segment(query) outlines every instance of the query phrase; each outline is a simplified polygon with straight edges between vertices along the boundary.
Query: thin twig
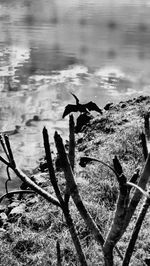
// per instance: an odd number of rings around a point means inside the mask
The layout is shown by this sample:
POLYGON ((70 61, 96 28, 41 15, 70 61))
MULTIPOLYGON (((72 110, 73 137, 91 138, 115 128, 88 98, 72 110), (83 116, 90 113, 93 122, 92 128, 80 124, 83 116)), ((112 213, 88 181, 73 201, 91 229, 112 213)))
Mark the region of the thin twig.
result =
POLYGON ((6 161, 1 155, 0 157, 0 161, 1 161, 6 165, 9 167, 11 167, 11 166, 10 162, 6 161))
POLYGON ((16 191, 11 191, 7 193, 2 195, 0 198, 0 204, 4 198, 7 197, 14 195, 14 194, 18 194, 23 193, 21 194, 25 193, 30 194, 31 193, 35 193, 35 191, 31 190, 14 190, 16 191))
POLYGON ((150 194, 137 185, 133 183, 129 182, 127 182, 127 186, 128 185, 137 189, 142 193, 145 197, 150 198, 150 194))
POLYGON ((7 195, 8 193, 8 189, 7 185, 10 180, 11 182, 11 179, 9 171, 9 168, 8 165, 6 169, 8 178, 5 183, 5 188, 7 195))
POLYGON ((3 136, 4 135, 0 134, 0 142, 5 154, 6 154, 6 155, 9 161, 9 159, 10 159, 5 145, 3 136))
POLYGON ((85 164, 93 161, 98 162, 109 168, 112 172, 113 170, 113 172, 118 178, 118 174, 114 169, 114 168, 109 165, 101 160, 97 159, 98 158, 84 156, 80 158, 80 164, 81 166, 85 166, 85 164))
POLYGON ((16 166, 15 162, 11 148, 9 140, 9 137, 6 135, 4 135, 5 142, 8 152, 9 156, 9 160, 13 167, 15 168, 16 166))

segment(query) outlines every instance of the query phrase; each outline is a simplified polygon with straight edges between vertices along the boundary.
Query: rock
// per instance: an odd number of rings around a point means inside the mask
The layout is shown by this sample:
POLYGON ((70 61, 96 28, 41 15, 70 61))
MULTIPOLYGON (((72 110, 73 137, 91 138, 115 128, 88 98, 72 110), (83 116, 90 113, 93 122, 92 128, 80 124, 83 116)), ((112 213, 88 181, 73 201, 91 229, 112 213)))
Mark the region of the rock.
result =
POLYGON ((143 101, 147 100, 148 97, 146 96, 140 95, 142 96, 140 96, 137 98, 135 98, 135 102, 138 103, 142 102, 143 101))
POLYGON ((10 223, 7 221, 6 221, 3 226, 3 230, 4 228, 7 232, 11 227, 11 223, 10 223))
POLYGON ((81 137, 77 140, 77 144, 81 144, 83 141, 83 137, 81 137))
POLYGON ((113 103, 107 103, 104 108, 107 112, 109 110, 113 107, 113 103))
POLYGON ((21 203, 18 201, 13 201, 12 203, 7 206, 8 210, 10 211, 14 208, 16 207, 21 203))
POLYGON ((121 106, 121 108, 125 108, 126 107, 126 103, 122 103, 121 106))
POLYGON ((7 231, 3 228, 0 228, 0 238, 1 238, 5 235, 7 231))
POLYGON ((0 213, 7 211, 6 210, 6 206, 2 205, 0 205, 0 213))
POLYGON ((18 218, 25 212, 26 204, 25 203, 21 203, 20 205, 13 208, 10 212, 8 218, 9 218, 9 222, 13 222, 17 221, 18 218))
POLYGON ((32 206, 33 205, 39 201, 38 196, 37 198, 36 196, 32 198, 27 200, 26 205, 28 207, 32 206))
POLYGON ((20 186, 21 191, 22 190, 26 190, 28 188, 28 184, 24 182, 23 181, 21 185, 20 186))
POLYGON ((0 228, 0 236, 5 233, 7 232, 4 228, 0 228))
POLYGON ((45 160, 44 162, 40 162, 39 169, 39 171, 44 172, 46 171, 44 170, 48 170, 47 162, 45 160))
POLYGON ((6 222, 8 218, 6 214, 4 213, 6 212, 2 212, 1 214, 0 212, 0 227, 2 227, 5 222, 6 222))

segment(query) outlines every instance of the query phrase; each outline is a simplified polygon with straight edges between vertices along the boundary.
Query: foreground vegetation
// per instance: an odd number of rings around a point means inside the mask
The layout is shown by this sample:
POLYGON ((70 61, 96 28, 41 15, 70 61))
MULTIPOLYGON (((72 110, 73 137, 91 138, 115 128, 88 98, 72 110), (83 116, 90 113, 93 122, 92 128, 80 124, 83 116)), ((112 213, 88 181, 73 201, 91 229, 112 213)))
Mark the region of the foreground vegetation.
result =
MULTIPOLYGON (((113 105, 106 111, 92 120, 76 138, 76 156, 74 172, 75 179, 84 205, 95 222, 105 240, 110 227, 114 213, 119 192, 119 188, 117 180, 113 171, 105 165, 94 162, 87 164, 85 168, 80 167, 80 157, 85 156, 94 157, 114 168, 113 160, 116 156, 121 164, 124 176, 126 176, 128 182, 134 174, 142 171, 145 162, 140 135, 144 128, 144 114, 149 110, 150 104, 150 97, 139 97, 139 98, 113 105)), ((25 203, 25 211, 14 220, 8 215, 8 219, 2 226, 0 233, 1 238, 0 249, 0 265, 61 265, 58 260, 59 248, 60 243, 60 253, 62 265, 81 265, 77 255, 69 232, 67 223, 62 210, 57 206, 50 203, 38 194, 33 194, 22 197, 21 203, 25 203)), ((101 246, 95 239, 89 228, 81 217, 72 199, 70 199, 69 206, 70 213, 73 220, 88 265, 104 265, 104 260, 101 246)), ((145 265, 150 251, 149 233, 150 219, 149 212, 145 218, 132 256, 130 265, 145 265)), ((143 203, 144 199, 142 199, 125 233, 117 245, 122 255, 124 255, 140 209, 143 203)), ((66 183, 63 172, 60 170, 55 172, 62 195, 65 191, 66 183)), ((44 189, 53 196, 55 195, 47 173, 45 177, 44 189)), ((114 250, 114 265, 122 265, 122 261, 116 250, 114 250)))

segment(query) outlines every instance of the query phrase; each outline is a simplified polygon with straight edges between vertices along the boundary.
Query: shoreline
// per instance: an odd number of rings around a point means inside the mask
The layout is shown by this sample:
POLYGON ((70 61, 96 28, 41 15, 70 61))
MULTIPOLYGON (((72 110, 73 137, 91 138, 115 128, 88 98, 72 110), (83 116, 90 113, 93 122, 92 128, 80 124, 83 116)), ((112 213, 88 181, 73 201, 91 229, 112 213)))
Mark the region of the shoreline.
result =
MULTIPOLYGON (((84 128, 83 132, 75 136, 77 145, 76 148, 76 155, 75 176, 77 184, 85 205, 105 236, 111 223, 118 194, 118 185, 112 172, 103 165, 95 163, 89 163, 84 169, 79 165, 80 157, 85 156, 91 156, 99 159, 111 166, 114 156, 118 157, 121 163, 125 176, 129 179, 138 168, 140 172, 144 164, 141 142, 139 136, 143 129, 144 121, 143 117, 145 113, 150 111, 150 96, 141 96, 137 98, 111 105, 102 115, 98 115, 94 118, 90 120, 89 124, 84 128)), ((8 265, 17 265, 17 262, 21 266, 31 261, 33 265, 48 265, 49 250, 52 250, 51 261, 54 263, 56 259, 56 252, 54 242, 56 239, 60 239, 61 248, 63 251, 64 265, 67 265, 67 257, 63 250, 67 250, 70 259, 74 265, 79 265, 69 234, 62 218, 60 210, 46 202, 40 195, 36 195, 24 196, 21 201, 15 200, 4 209, 0 208, 0 225, 0 236, 2 240, 0 247, 0 256, 3 261, 3 266, 8 265), (20 247, 21 243, 24 247, 22 253, 20 253, 20 247), (41 264, 37 264, 37 258, 40 258, 41 264), (4 244, 7 249, 2 252, 4 244), (34 249, 29 249, 30 245, 34 249), (8 238, 8 234, 11 241, 8 238)), ((87 249, 90 265, 96 265, 98 259, 99 265, 103 265, 101 256, 101 252, 90 234, 71 201, 70 206, 70 210, 77 228, 81 235, 81 241, 85 246, 87 236, 93 244, 87 249)), ((142 262, 148 254, 149 244, 148 229, 150 225, 150 214, 148 214, 144 222, 144 226, 140 234, 140 238, 137 242, 136 249, 131 261, 131 265, 143 265, 142 262)), ((52 187, 49 180, 48 174, 45 172, 34 176, 36 182, 45 189, 54 195, 52 187)), ((131 229, 134 225, 134 221, 138 211, 137 211, 131 225, 126 233, 118 244, 121 251, 124 252, 126 245, 131 233, 131 229)), ((56 173, 61 190, 64 190, 65 182, 62 171, 56 173)), ((120 265, 117 260, 115 265, 120 265)))

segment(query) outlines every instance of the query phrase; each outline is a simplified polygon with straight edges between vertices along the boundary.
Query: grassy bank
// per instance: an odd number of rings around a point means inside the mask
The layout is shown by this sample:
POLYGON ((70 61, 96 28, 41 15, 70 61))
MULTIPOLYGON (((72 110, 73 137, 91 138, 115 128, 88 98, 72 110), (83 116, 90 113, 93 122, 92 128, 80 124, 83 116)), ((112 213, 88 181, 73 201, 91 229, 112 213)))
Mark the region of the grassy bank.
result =
MULTIPOLYGON (((112 166, 112 161, 115 155, 119 158, 125 175, 129 180, 137 168, 141 171, 144 164, 141 141, 139 136, 144 127, 143 122, 143 114, 150 109, 150 97, 141 97, 110 106, 109 110, 103 112, 103 115, 99 115, 90 121, 89 125, 85 127, 82 133, 76 135, 76 154, 75 177, 84 203, 93 218, 100 229, 105 238, 111 223, 118 194, 118 185, 113 172, 104 165, 96 163, 89 163, 84 169, 79 165, 80 157, 84 155, 95 157, 112 166)), ((68 230, 63 216, 60 209, 46 202, 41 196, 35 195, 31 195, 21 200, 25 205, 25 211, 14 221, 8 219, 3 225, 0 231, 0 265, 17 265, 21 266, 26 265, 38 265, 42 266, 53 265, 57 265, 56 258, 56 242, 59 241, 61 250, 62 261, 62 265, 80 265, 68 230)), ((70 209, 88 264, 94 266, 99 265, 103 265, 103 260, 101 248, 95 240, 77 211, 71 199, 70 202, 70 209)), ((131 266, 144 265, 144 259, 149 256, 150 248, 150 235, 149 231, 150 221, 150 214, 148 213, 141 230, 131 262, 131 266)), ((118 244, 120 251, 124 253, 135 222, 140 205, 132 220, 132 222, 118 244)), ((64 190, 65 180, 61 171, 57 173, 58 182, 62 191, 64 190)), ((45 189, 53 194, 53 190, 47 175, 46 181, 43 185, 45 189)), ((121 265, 120 259, 116 253, 115 260, 115 265, 121 265)))

